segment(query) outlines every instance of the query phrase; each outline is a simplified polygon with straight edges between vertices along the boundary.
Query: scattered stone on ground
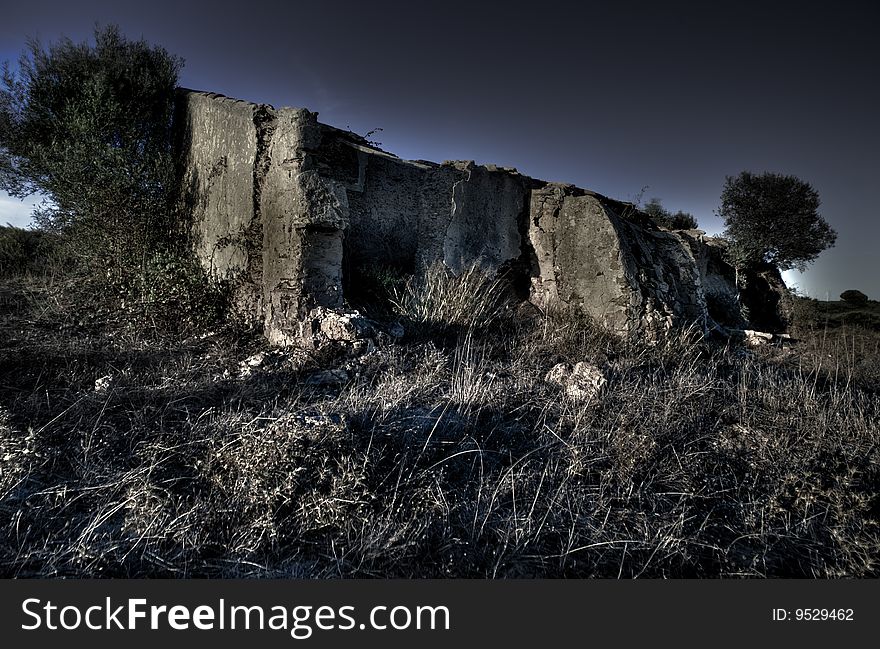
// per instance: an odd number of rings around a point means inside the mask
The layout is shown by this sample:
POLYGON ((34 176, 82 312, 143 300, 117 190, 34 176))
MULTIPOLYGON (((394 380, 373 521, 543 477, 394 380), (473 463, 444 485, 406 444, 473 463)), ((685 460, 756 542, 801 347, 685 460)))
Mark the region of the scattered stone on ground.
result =
POLYGON ((377 327, 368 319, 355 310, 330 309, 325 307, 316 307, 309 312, 301 327, 301 341, 306 347, 317 349, 329 342, 347 342, 351 343, 373 339, 378 333, 377 327))
POLYGON ((545 375, 545 381, 561 386, 569 397, 575 400, 585 400, 597 397, 602 391, 608 380, 600 368, 588 362, 579 362, 573 367, 566 363, 557 364, 545 375))
POLYGON ((767 345, 771 345, 781 347, 789 347, 797 341, 789 334, 785 333, 773 333, 747 329, 742 330, 732 329, 730 332, 731 337, 740 339, 744 341, 746 345, 753 347, 758 347, 767 345))
MULTIPOLYGON (((308 359, 308 354, 302 350, 289 348, 287 349, 277 349, 260 351, 248 357, 240 362, 238 367, 237 378, 247 378, 259 373, 282 371, 295 371, 300 370, 308 359)), ((226 372, 223 378, 230 378, 230 373, 226 372)))
POLYGON ((108 391, 112 384, 113 380, 112 375, 106 375, 96 379, 94 386, 94 391, 99 394, 104 394, 108 391))
POLYGON ((386 331, 392 338, 399 339, 403 338, 405 334, 405 330, 402 324, 398 322, 395 322, 387 326, 386 331))

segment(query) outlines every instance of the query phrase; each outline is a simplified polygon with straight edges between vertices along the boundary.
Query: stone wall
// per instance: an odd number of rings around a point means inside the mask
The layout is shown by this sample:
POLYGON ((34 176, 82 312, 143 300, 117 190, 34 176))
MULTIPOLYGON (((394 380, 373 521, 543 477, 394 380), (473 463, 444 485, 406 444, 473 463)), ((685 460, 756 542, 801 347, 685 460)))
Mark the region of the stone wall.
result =
POLYGON ((619 334, 655 336, 670 328, 695 323, 706 330, 720 315, 735 321, 740 315, 713 306, 736 296, 732 272, 723 260, 722 249, 698 231, 673 233, 658 228, 632 206, 577 187, 532 179, 507 168, 463 162, 408 162, 381 150, 355 134, 324 125, 308 110, 256 105, 208 93, 180 91, 177 114, 184 195, 192 209, 196 254, 211 279, 232 285, 235 308, 244 319, 260 323, 273 344, 295 344, 308 337, 311 314, 317 309, 342 309, 346 303, 342 287, 366 266, 386 265, 414 273, 440 261, 456 273, 476 264, 489 273, 505 273, 538 308, 564 307, 582 311, 619 334))

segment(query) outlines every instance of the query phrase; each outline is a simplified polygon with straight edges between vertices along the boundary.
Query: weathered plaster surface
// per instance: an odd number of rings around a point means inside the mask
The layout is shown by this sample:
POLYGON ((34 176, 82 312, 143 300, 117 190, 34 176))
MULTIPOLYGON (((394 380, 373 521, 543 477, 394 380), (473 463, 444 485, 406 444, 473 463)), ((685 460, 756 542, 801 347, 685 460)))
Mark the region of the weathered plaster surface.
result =
POLYGON ((657 228, 632 206, 577 187, 531 179, 511 169, 465 162, 405 161, 379 149, 357 135, 319 123, 315 112, 251 104, 208 93, 181 91, 179 102, 184 192, 192 207, 197 256, 212 279, 233 285, 236 309, 254 322, 262 322, 268 340, 281 346, 301 342, 316 310, 344 307, 343 282, 369 265, 388 265, 413 273, 439 261, 456 273, 477 264, 488 273, 506 273, 539 308, 558 306, 582 311, 618 334, 655 336, 670 328, 694 323, 706 329, 729 307, 729 319, 739 318, 737 292, 721 246, 697 232, 670 232, 657 228))

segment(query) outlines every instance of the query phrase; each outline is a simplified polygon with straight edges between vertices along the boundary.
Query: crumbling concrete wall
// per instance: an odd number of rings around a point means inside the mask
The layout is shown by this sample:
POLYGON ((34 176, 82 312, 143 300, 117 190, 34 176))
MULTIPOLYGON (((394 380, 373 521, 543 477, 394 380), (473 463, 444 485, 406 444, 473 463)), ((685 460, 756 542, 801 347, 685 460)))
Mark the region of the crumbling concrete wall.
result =
POLYGON ((629 335, 643 332, 655 337, 673 327, 696 323, 702 327, 707 325, 708 315, 702 287, 702 278, 691 251, 675 234, 653 228, 642 219, 632 220, 624 212, 633 208, 576 187, 550 184, 531 192, 529 235, 536 254, 538 269, 532 280, 532 301, 540 306, 563 305, 588 314, 614 332, 629 335))
POLYGON ((737 287, 735 270, 727 260, 727 242, 720 238, 707 237, 701 230, 687 230, 674 233, 689 247, 701 277, 702 288, 710 320, 740 329, 749 325, 743 314, 740 292, 737 287))
POLYGON ((640 298, 632 291, 627 272, 629 263, 628 252, 621 244, 619 228, 597 198, 574 187, 550 184, 531 193, 529 216, 529 237, 535 252, 538 268, 532 279, 532 301, 540 307, 547 308, 559 304, 585 312, 610 329, 624 332, 629 330, 631 318, 640 306, 640 298))
POLYGON ((500 170, 495 167, 478 166, 471 162, 453 165, 465 175, 454 183, 448 221, 444 230, 442 261, 455 272, 460 272, 475 264, 488 271, 495 272, 504 265, 519 258, 523 253, 523 243, 520 230, 520 217, 528 200, 527 189, 523 178, 511 170, 500 170))
POLYGON ((261 189, 257 203, 260 218, 263 224, 263 289, 265 334, 273 344, 294 344, 301 336, 300 327, 312 309, 319 307, 337 308, 343 305, 342 281, 343 237, 349 223, 349 210, 346 190, 340 182, 322 175, 311 152, 320 145, 322 135, 316 114, 305 110, 285 108, 277 111, 266 107, 267 127, 262 145, 266 150, 267 164, 258 173, 258 183, 261 189))
POLYGON ((249 322, 257 321, 262 311, 261 298, 262 247, 259 219, 255 219, 255 170, 258 140, 255 119, 259 106, 210 93, 184 93, 179 94, 176 121, 181 150, 183 199, 193 220, 195 254, 212 280, 233 283, 233 304, 239 315, 249 322))
POLYGON ((270 342, 285 346, 309 340, 316 330, 315 314, 345 307, 344 282, 354 282, 364 267, 386 265, 413 273, 439 262, 458 273, 476 264, 489 274, 504 273, 540 308, 564 307, 584 312, 619 334, 656 336, 671 328, 695 323, 704 329, 714 324, 710 308, 716 297, 735 295, 719 247, 705 242, 701 232, 675 233, 659 229, 631 206, 576 187, 530 179, 513 169, 463 162, 405 161, 379 149, 357 135, 318 123, 316 112, 251 104, 208 93, 181 91, 178 109, 184 194, 192 209, 196 254, 211 278, 232 285, 237 310, 252 322, 261 322, 270 342))
POLYGON ((211 93, 183 91, 178 96, 177 118, 182 164, 181 185, 186 206, 192 216, 195 253, 210 279, 230 285, 237 314, 249 323, 262 323, 268 340, 279 345, 295 344, 301 336, 301 325, 314 307, 342 307, 342 241, 349 224, 346 187, 323 174, 312 152, 319 147, 323 129, 314 113, 298 109, 280 109, 234 100, 211 93))

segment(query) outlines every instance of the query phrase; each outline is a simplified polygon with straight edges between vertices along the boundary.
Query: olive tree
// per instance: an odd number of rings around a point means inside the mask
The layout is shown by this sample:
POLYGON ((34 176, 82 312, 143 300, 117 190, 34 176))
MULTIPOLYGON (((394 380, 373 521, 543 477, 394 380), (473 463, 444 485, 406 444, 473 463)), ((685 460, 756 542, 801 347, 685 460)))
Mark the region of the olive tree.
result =
POLYGON ((755 174, 745 171, 736 177, 727 177, 721 196, 721 205, 717 213, 724 219, 725 235, 731 243, 731 251, 738 266, 753 267, 769 264, 783 270, 795 268, 802 270, 824 250, 834 245, 837 234, 818 212, 820 201, 818 193, 810 184, 794 176, 771 173, 755 174))
POLYGON ((31 40, 16 67, 4 64, 0 94, 0 187, 18 197, 40 192, 50 199, 34 216, 40 225, 64 234, 81 257, 95 267, 125 272, 137 267, 149 252, 171 239, 174 174, 171 153, 171 125, 175 90, 182 61, 159 47, 126 39, 115 26, 95 29, 93 44, 62 39, 47 49, 31 40))

